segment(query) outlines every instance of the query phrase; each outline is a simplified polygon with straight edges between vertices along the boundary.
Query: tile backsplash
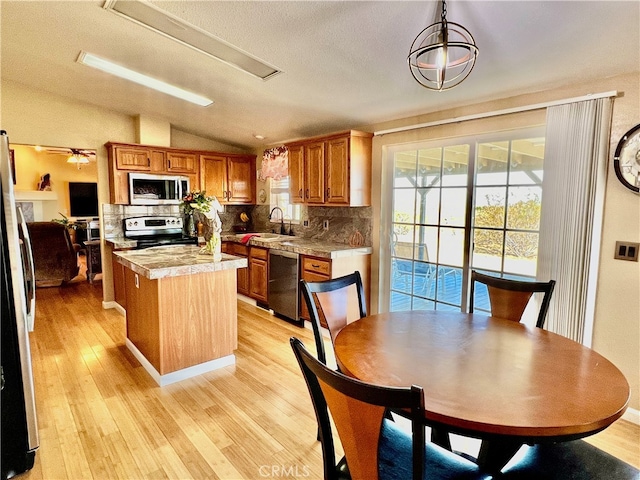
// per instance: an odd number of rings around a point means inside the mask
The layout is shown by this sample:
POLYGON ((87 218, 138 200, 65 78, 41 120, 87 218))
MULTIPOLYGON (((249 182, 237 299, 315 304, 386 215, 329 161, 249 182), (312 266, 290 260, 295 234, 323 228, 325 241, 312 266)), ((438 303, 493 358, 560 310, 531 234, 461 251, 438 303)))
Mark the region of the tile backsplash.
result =
MULTIPOLYGON (((302 206, 302 219, 307 221, 307 227, 303 223, 291 225, 295 236, 345 244, 349 244, 351 238, 359 232, 364 246, 372 246, 372 207, 326 207, 302 206), (324 229, 324 222, 328 220, 328 229, 324 229)), ((123 220, 130 217, 139 216, 168 215, 177 216, 181 213, 178 205, 166 206, 138 206, 103 204, 103 222, 102 229, 105 238, 123 237, 123 220)), ((243 225, 240 219, 240 213, 247 213, 252 221, 247 225, 248 231, 261 232, 280 231, 280 224, 270 222, 268 218, 270 210, 270 205, 242 206, 234 206, 228 205, 220 215, 223 226, 223 232, 232 232, 235 225, 243 225)), ((289 232, 289 223, 285 220, 285 229, 289 232)))

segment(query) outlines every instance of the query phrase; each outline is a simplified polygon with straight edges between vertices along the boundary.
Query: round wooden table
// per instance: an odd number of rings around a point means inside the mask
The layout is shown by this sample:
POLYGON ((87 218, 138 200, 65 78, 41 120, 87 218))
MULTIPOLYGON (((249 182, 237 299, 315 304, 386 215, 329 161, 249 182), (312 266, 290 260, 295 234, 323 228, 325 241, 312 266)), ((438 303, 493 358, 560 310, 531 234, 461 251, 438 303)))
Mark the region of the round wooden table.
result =
POLYGON ((542 329, 483 315, 436 311, 409 311, 373 315, 349 324, 335 338, 334 347, 338 365, 344 373, 369 383, 392 386, 420 385, 424 388, 427 424, 446 426, 448 430, 484 439, 503 440, 510 444, 534 443, 569 440, 593 434, 603 429, 622 416, 628 404, 630 391, 628 383, 620 370, 600 354, 569 339, 542 329))

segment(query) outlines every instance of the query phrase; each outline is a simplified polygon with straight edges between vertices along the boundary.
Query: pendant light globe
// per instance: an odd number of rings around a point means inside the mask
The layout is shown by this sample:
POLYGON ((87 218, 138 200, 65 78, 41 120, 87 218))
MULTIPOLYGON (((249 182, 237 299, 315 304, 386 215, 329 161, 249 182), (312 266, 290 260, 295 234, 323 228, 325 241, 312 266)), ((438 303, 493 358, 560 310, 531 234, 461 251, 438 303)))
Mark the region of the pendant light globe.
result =
POLYGON ((407 59, 411 73, 415 80, 426 88, 438 91, 448 90, 458 85, 467 78, 474 66, 479 52, 472 35, 466 28, 459 24, 446 21, 446 5, 444 0, 441 21, 430 25, 420 32, 413 42, 407 59))

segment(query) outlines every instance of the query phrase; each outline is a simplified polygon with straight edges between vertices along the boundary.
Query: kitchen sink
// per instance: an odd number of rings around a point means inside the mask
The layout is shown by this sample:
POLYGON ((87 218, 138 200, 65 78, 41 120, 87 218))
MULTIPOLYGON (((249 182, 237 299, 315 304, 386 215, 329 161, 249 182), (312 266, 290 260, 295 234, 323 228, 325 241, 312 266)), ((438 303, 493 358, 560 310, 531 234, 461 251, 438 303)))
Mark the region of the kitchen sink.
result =
POLYGON ((266 232, 253 232, 251 233, 245 233, 235 235, 238 239, 242 239, 247 235, 256 235, 259 240, 265 242, 269 242, 282 241, 291 238, 287 235, 283 235, 274 233, 266 232))

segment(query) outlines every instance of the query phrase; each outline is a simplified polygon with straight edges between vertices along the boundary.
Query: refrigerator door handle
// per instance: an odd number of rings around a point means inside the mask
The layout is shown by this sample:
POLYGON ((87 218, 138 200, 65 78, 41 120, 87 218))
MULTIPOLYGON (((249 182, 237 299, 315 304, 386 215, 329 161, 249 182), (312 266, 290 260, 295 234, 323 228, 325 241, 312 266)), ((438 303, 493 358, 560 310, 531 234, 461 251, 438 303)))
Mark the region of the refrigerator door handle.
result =
POLYGON ((29 290, 27 293, 27 298, 28 330, 33 332, 35 319, 35 301, 36 287, 35 268, 31 241, 24 215, 21 207, 17 205, 18 217, 18 225, 21 231, 24 242, 24 249, 26 252, 31 281, 27 283, 29 290))

